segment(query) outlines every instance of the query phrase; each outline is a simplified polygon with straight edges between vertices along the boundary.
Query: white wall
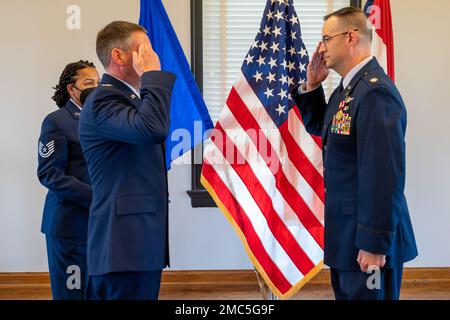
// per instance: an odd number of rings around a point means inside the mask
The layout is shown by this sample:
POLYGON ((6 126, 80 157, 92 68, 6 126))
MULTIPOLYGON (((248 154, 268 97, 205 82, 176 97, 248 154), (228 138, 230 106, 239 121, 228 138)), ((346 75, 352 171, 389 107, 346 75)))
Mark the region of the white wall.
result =
MULTIPOLYGON (((2 51, 0 62, 0 90, 2 118, 0 129, 1 160, 0 173, 0 272, 47 271, 47 265, 44 237, 40 232, 43 203, 46 191, 39 183, 36 177, 37 157, 37 145, 42 119, 56 108, 51 98, 53 91, 51 87, 57 83, 60 74, 66 64, 81 58, 93 61, 102 74, 103 69, 95 54, 95 39, 97 31, 113 20, 137 21, 139 17, 139 0, 22 0, 12 1, 0 0, 0 40, 2 51), (73 4, 81 6, 81 30, 70 31, 66 27, 66 8, 73 4)), ((170 236, 172 269, 238 269, 251 267, 247 257, 234 232, 218 209, 192 209, 186 192, 190 187, 190 165, 174 166, 169 175, 171 199, 170 216, 170 236)), ((166 0, 165 4, 188 57, 190 57, 190 6, 188 0, 166 0)))
POLYGON ((51 87, 56 84, 65 65, 80 58, 92 60, 100 67, 99 61, 95 57, 95 42, 96 32, 110 21, 118 19, 137 20, 139 15, 139 0, 127 1, 127 5, 123 5, 124 1, 82 0, 73 1, 69 0, 20 0, 14 1, 0 0, 0 41, 1 45, 0 74, 1 119, 0 134, 1 155, 0 178, 0 271, 40 271, 47 270, 46 254, 43 234, 40 233, 40 227, 45 189, 41 187, 36 177, 37 159, 37 140, 39 136, 41 123, 45 115, 57 109, 51 98, 53 91, 51 87), (66 27, 66 8, 74 3, 80 6, 82 19, 81 30, 70 31, 66 27))
POLYGON ((450 91, 449 79, 450 67, 450 43, 448 34, 450 30, 450 20, 447 14, 450 9, 450 1, 446 0, 425 1, 421 0, 391 0, 395 38, 396 75, 398 87, 404 98, 408 112, 407 145, 407 176, 406 193, 418 243, 419 257, 410 265, 419 266, 450 266, 450 157, 450 104, 448 95, 450 91))
MULTIPOLYGON (((43 116, 55 109, 51 96, 53 87, 66 63, 81 58, 93 60, 100 67, 94 51, 96 32, 110 21, 119 19, 137 21, 139 13, 139 0, 38 0, 22 0, 12 1, 0 0, 0 41, 2 50, 0 86, 2 121, 0 128, 1 159, 0 174, 0 272, 47 271, 44 237, 39 231, 45 189, 40 186, 36 177, 36 144, 43 116), (82 11, 82 30, 70 31, 65 28, 66 9, 69 4, 79 4, 82 11)), ((420 257, 408 265, 429 267, 450 266, 450 250, 445 249, 450 240, 450 214, 449 193, 450 169, 444 161, 450 157, 450 145, 446 132, 450 111, 445 94, 448 89, 446 78, 449 68, 450 47, 447 35, 450 25, 445 13, 450 11, 450 2, 446 0, 427 2, 416 0, 391 0, 395 27, 397 83, 407 105, 409 114, 407 168, 407 195, 420 251, 420 257)), ((251 268, 251 264, 233 230, 218 209, 192 209, 186 192, 190 187, 190 165, 179 165, 172 168, 169 174, 171 200, 170 215, 170 236, 172 269, 240 269, 251 268)), ((190 56, 190 23, 189 0, 163 0, 188 59, 190 56)), ((296 10, 301 11, 301 1, 297 0, 296 10)))

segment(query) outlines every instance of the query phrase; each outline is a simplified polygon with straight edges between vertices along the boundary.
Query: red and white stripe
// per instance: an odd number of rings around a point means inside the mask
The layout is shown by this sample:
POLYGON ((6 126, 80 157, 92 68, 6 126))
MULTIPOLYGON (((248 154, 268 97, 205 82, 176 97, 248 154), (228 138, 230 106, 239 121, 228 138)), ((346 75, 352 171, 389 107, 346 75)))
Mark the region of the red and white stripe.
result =
POLYGON ((368 11, 369 21, 372 25, 373 34, 372 49, 372 54, 376 57, 380 64, 391 79, 395 81, 394 49, 393 31, 392 24, 392 18, 390 4, 390 0, 375 0, 372 6, 367 8, 368 11))
POLYGON ((205 144, 202 181, 238 232, 252 260, 274 293, 280 297, 285 298, 292 296, 321 267, 323 258, 324 197, 322 156, 320 141, 308 134, 295 107, 289 112, 288 119, 279 129, 272 120, 242 73, 241 73, 228 98, 212 137, 205 144))

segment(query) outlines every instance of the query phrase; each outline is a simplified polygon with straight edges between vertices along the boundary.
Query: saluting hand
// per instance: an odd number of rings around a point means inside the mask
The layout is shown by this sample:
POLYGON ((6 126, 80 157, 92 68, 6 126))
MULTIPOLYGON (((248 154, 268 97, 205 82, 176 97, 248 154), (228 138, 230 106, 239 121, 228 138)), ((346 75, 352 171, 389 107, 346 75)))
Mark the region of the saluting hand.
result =
POLYGON ((329 73, 329 69, 327 68, 326 63, 323 57, 323 53, 320 52, 321 43, 320 41, 307 68, 307 91, 311 90, 317 87, 327 78, 329 73))
POLYGON ((161 70, 159 57, 154 51, 151 46, 147 45, 140 45, 138 52, 134 51, 133 54, 133 66, 137 74, 141 77, 144 72, 151 71, 157 71, 161 70))

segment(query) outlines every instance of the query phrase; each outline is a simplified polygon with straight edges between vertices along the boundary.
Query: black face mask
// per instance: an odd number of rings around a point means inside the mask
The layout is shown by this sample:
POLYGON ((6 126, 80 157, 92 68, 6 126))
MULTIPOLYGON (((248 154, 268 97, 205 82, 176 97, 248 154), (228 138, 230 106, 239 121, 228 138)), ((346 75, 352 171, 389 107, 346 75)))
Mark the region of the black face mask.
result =
POLYGON ((81 91, 80 96, 80 101, 83 106, 87 98, 96 88, 97 87, 91 87, 86 89, 85 89, 81 91))

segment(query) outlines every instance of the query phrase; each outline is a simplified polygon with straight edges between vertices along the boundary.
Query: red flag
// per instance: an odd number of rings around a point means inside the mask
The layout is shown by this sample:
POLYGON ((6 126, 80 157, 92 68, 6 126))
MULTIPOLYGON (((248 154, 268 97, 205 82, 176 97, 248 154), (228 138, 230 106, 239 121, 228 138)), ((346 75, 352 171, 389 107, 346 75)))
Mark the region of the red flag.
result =
POLYGON ((367 15, 369 20, 372 25, 374 31, 373 31, 372 54, 377 58, 379 62, 384 68, 389 77, 395 82, 394 48, 391 10, 390 5, 390 0, 370 0, 366 2, 364 11, 367 15))

